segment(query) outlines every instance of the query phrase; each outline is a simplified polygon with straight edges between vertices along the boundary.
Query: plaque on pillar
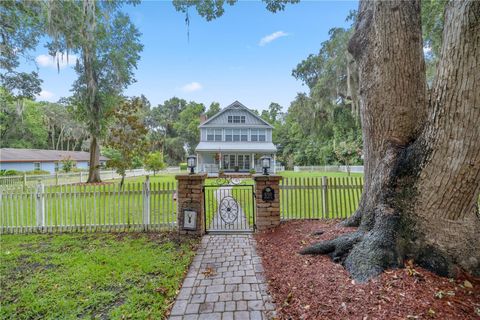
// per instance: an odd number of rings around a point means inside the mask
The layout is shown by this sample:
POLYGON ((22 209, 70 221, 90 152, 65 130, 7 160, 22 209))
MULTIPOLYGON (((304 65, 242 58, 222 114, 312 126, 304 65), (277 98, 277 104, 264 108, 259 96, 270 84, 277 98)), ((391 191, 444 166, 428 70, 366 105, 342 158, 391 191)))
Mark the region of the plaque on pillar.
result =
POLYGON ((267 187, 262 190, 262 200, 265 201, 274 201, 275 199, 275 191, 274 189, 270 187, 267 187))
POLYGON ((197 217, 197 212, 192 210, 187 210, 184 210, 184 221, 183 229, 188 230, 195 230, 197 229, 196 225, 197 217))

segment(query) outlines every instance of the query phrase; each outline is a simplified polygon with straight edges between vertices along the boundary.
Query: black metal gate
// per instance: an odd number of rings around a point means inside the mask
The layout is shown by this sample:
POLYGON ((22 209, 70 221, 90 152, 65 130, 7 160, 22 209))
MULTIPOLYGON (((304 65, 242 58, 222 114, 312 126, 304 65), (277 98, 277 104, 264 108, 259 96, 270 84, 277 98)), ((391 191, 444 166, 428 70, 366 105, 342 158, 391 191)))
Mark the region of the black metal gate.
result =
POLYGON ((204 186, 204 201, 205 223, 205 230, 210 233, 243 233, 255 231, 255 212, 254 185, 231 184, 230 180, 230 184, 222 185, 221 184, 204 186))

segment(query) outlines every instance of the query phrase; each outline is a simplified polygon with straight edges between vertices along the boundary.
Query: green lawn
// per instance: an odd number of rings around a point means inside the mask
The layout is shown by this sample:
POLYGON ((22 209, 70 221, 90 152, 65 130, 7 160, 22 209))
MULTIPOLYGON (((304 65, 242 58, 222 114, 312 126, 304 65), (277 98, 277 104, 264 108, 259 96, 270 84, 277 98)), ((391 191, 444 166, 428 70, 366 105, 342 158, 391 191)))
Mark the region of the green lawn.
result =
MULTIPOLYGON (((282 171, 284 172, 279 172, 278 175, 280 175, 286 178, 292 178, 313 177, 320 177, 324 176, 331 177, 348 177, 348 174, 343 172, 332 172, 310 171, 312 172, 306 171, 297 172, 291 171, 282 171)), ((353 177, 363 177, 363 173, 351 173, 350 176, 353 177)))
POLYGON ((177 235, 173 233, 119 233, 115 234, 100 233, 96 234, 28 235, 3 235, 1 239, 0 263, 0 319, 75 319, 79 318, 100 319, 163 319, 173 300, 194 254, 198 238, 177 235))

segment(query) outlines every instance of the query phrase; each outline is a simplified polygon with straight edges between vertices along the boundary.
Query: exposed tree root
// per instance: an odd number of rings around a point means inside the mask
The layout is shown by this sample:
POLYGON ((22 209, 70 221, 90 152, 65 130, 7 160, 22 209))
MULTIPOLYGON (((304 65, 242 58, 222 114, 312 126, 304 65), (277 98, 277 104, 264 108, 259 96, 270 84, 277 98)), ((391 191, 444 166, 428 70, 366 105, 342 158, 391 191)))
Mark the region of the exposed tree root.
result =
POLYGON ((340 223, 341 226, 346 227, 358 227, 360 224, 362 217, 362 210, 359 209, 356 211, 349 217, 340 223))
POLYGON ((327 254, 336 262, 343 262, 346 256, 353 246, 361 240, 363 236, 363 232, 358 231, 351 233, 342 235, 337 238, 330 240, 320 242, 304 249, 299 253, 304 254, 327 254))
POLYGON ((353 279, 362 282, 366 281, 381 274, 385 269, 403 267, 405 259, 412 259, 421 266, 443 276, 452 276, 455 272, 453 263, 445 253, 438 250, 430 246, 412 246, 410 240, 411 234, 402 234, 398 226, 400 217, 392 215, 383 215, 379 214, 381 218, 376 219, 376 223, 370 231, 364 231, 360 229, 352 233, 345 234, 333 239, 320 242, 312 245, 302 250, 300 254, 325 254, 330 256, 334 262, 343 264, 353 279))

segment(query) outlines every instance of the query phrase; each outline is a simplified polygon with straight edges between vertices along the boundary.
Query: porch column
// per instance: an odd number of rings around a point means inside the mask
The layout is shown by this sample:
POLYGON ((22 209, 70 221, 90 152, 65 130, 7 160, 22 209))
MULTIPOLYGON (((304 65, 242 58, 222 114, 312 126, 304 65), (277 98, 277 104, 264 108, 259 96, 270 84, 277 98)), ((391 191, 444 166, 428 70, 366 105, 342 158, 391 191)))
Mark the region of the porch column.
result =
POLYGON ((197 173, 200 172, 202 172, 203 171, 201 158, 199 153, 196 154, 197 160, 197 173))
POLYGON ((219 160, 219 169, 220 171, 223 167, 223 157, 221 151, 219 154, 220 159, 219 160))
POLYGON ((273 157, 273 174, 276 174, 276 154, 274 154, 273 157))
POLYGON ((252 153, 251 158, 251 168, 255 170, 255 153, 252 153))

